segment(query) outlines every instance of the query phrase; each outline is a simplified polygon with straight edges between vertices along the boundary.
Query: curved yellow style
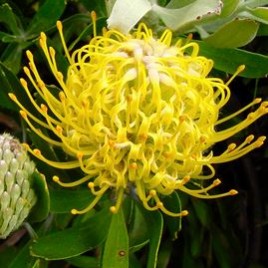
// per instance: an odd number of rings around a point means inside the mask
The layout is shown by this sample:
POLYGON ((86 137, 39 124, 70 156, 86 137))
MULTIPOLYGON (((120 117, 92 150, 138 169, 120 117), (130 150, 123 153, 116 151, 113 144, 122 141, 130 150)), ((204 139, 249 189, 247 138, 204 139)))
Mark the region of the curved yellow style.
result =
POLYGON ((66 78, 58 68, 54 49, 47 46, 45 33, 40 34, 40 45, 43 50, 51 71, 56 79, 60 90, 56 96, 43 81, 31 51, 26 51, 30 66, 24 68, 26 76, 42 99, 43 104, 39 105, 28 89, 26 80, 20 80, 32 103, 43 119, 35 117, 12 93, 10 97, 21 107, 21 114, 32 131, 53 146, 60 146, 73 160, 65 163, 55 162, 45 158, 40 151, 26 146, 31 153, 51 166, 64 169, 80 167, 86 176, 68 183, 55 176, 53 180, 64 187, 73 187, 86 182, 95 199, 91 204, 82 211, 72 210, 74 214, 83 213, 91 210, 104 194, 111 189, 115 192, 116 200, 110 211, 116 212, 120 206, 126 193, 133 190, 147 210, 160 210, 171 216, 180 216, 187 215, 187 211, 173 212, 167 210, 162 202, 164 197, 178 190, 199 198, 215 198, 237 194, 236 190, 214 195, 209 194, 210 190, 220 184, 219 178, 208 184, 206 180, 211 179, 215 176, 214 164, 227 162, 238 158, 263 144, 265 137, 255 139, 253 135, 248 136, 239 145, 231 144, 219 155, 214 155, 212 147, 215 143, 225 140, 246 128, 260 117, 268 112, 268 103, 256 99, 240 110, 226 117, 221 117, 221 108, 228 102, 230 95, 229 83, 244 67, 240 67, 235 75, 226 83, 220 79, 208 76, 214 64, 211 60, 199 55, 199 46, 196 42, 178 40, 174 44, 171 30, 165 30, 160 38, 155 37, 151 29, 142 23, 130 34, 125 35, 114 29, 104 30, 101 36, 96 34, 96 24, 94 19, 94 36, 88 43, 70 54, 64 39, 61 21, 56 23, 69 64, 66 78), (257 104, 257 109, 248 113, 245 119, 236 123, 232 119, 257 104), (39 125, 54 134, 49 136, 40 130, 39 125))

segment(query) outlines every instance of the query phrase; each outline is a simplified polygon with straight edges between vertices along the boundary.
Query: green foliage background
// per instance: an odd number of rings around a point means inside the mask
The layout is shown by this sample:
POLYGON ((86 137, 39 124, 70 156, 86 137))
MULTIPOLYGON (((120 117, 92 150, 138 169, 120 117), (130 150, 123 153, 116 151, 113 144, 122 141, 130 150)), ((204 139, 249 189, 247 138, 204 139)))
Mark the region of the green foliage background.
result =
MULTIPOLYGON (((80 216, 72 216, 69 211, 73 208, 83 208, 92 198, 86 188, 67 190, 56 186, 51 179, 54 174, 68 178, 80 175, 79 171, 63 172, 37 162, 38 168, 47 177, 48 191, 41 185, 37 185, 43 204, 39 204, 40 216, 38 222, 31 220, 8 238, 0 242, 0 267, 17 268, 35 267, 128 268, 163 268, 167 267, 200 268, 235 268, 239 267, 260 268, 268 267, 268 211, 268 201, 266 181, 268 174, 267 163, 268 149, 267 144, 240 160, 217 167, 217 175, 225 181, 221 189, 237 188, 240 194, 226 199, 205 201, 192 198, 176 192, 165 200, 166 206, 177 211, 181 206, 191 213, 183 219, 174 219, 157 212, 147 212, 133 198, 126 197, 123 207, 118 214, 112 215, 108 209, 111 204, 111 196, 104 197, 94 211, 80 216)), ((51 79, 43 56, 38 45, 38 38, 41 31, 46 32, 49 38, 49 42, 57 51, 59 67, 64 73, 67 67, 55 25, 56 21, 60 19, 63 23, 65 37, 71 50, 87 41, 93 33, 89 11, 94 10, 98 13, 98 31, 106 24, 107 12, 104 0, 78 0, 74 1, 54 0, 1 1, 0 3, 0 120, 1 132, 9 131, 24 141, 32 143, 51 159, 64 159, 62 152, 55 151, 32 133, 28 132, 19 115, 17 106, 10 101, 7 94, 13 91, 27 106, 27 99, 18 80, 23 75, 22 68, 26 63, 25 50, 30 49, 35 56, 39 66, 44 69, 43 75, 47 77, 47 82, 51 79)), ((200 44, 200 54, 212 58, 215 63, 214 75, 227 79, 229 73, 233 73, 239 65, 245 64, 247 68, 231 85, 233 95, 228 107, 228 112, 249 102, 256 96, 268 99, 268 85, 266 75, 268 71, 268 13, 251 11, 250 23, 253 28, 249 35, 249 26, 234 24, 226 11, 224 24, 227 28, 216 31, 208 37, 204 32, 206 24, 216 22, 196 22, 199 26, 194 33, 194 37, 200 44), (246 43, 237 48, 229 34, 230 30, 241 33, 239 41, 245 37, 246 43), (227 44, 219 49, 219 39, 221 44, 227 44)), ((258 135, 268 134, 268 121, 267 116, 242 133, 245 136, 252 132, 258 135)), ((187 31, 181 33, 175 30, 175 36, 184 36, 187 31)), ((163 6, 171 2, 162 0, 158 3, 163 6)), ((240 1, 222 1, 227 4, 236 3, 240 1)), ((181 3, 188 4, 196 1, 181 1, 181 3)), ((153 27, 163 27, 161 22, 153 27)), ((216 151, 221 149, 222 144, 215 148, 216 151)), ((255 1, 242 1, 251 4, 255 1)), ((240 137, 234 137, 229 143, 240 137)))

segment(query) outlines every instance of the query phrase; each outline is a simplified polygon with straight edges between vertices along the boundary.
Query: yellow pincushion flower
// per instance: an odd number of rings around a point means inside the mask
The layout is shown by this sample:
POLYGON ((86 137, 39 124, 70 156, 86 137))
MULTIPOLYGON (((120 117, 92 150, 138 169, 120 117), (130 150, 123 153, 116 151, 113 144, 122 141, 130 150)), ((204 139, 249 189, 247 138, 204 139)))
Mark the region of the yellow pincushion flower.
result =
POLYGON ((12 93, 10 97, 21 107, 21 114, 31 129, 51 145, 61 147, 73 160, 69 162, 54 162, 45 158, 38 149, 31 149, 28 145, 28 150, 38 158, 54 167, 64 169, 81 168, 85 176, 72 182, 64 182, 55 176, 54 181, 65 187, 73 187, 86 182, 95 198, 83 211, 71 210, 74 214, 86 212, 93 208, 107 190, 115 191, 116 203, 111 208, 111 212, 117 212, 127 191, 134 188, 136 194, 146 209, 151 210, 159 209, 171 216, 187 215, 187 211, 175 212, 168 211, 161 201, 162 197, 178 190, 199 198, 215 198, 237 194, 235 190, 213 196, 208 192, 221 182, 218 178, 208 185, 204 184, 205 180, 213 178, 215 174, 213 164, 227 162, 238 158, 263 144, 265 137, 254 139, 253 135, 248 136, 240 145, 230 144, 222 154, 215 156, 211 148, 216 143, 227 139, 248 126, 268 111, 268 103, 257 99, 239 111, 226 117, 220 118, 220 109, 229 101, 230 93, 228 86, 235 75, 225 84, 220 78, 212 78, 208 76, 213 66, 212 60, 198 55, 199 48, 197 43, 178 41, 173 43, 171 30, 165 30, 159 39, 154 36, 152 30, 142 23, 130 34, 124 34, 114 29, 104 30, 102 35, 97 35, 94 27, 94 37, 85 45, 69 54, 63 35, 62 25, 59 21, 57 25, 65 52, 70 64, 66 77, 58 70, 53 47, 47 46, 45 33, 41 33, 40 44, 52 72, 61 88, 57 95, 53 94, 43 81, 34 61, 33 55, 28 50, 29 67, 23 67, 26 75, 42 99, 43 104, 39 105, 31 94, 25 80, 21 79, 22 84, 36 110, 41 114, 42 119, 37 118, 26 109, 12 93), (258 108, 254 112, 250 112, 244 120, 232 126, 223 127, 226 122, 259 102, 258 108), (57 138, 53 139, 39 129, 38 125, 52 132, 57 138))

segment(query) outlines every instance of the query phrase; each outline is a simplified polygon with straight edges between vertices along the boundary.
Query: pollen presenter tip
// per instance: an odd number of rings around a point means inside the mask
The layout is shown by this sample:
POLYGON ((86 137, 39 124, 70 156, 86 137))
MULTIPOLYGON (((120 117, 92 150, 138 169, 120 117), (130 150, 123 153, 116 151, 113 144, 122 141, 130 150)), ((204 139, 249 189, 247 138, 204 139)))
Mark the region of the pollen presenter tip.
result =
POLYGON ((53 176, 53 178, 52 178, 54 182, 58 183, 60 180, 58 176, 53 176))
POLYGON ((110 209, 111 213, 115 214, 116 212, 117 214, 117 210, 115 206, 111 206, 110 209))
POLYGON ((189 212, 187 210, 183 210, 182 212, 181 210, 181 216, 185 216, 189 215, 189 212))
POLYGON ((71 212, 71 214, 76 215, 78 214, 78 211, 76 209, 72 209, 71 212))
POLYGON ((237 195, 238 193, 238 191, 234 189, 233 189, 229 191, 229 194, 232 195, 237 195))

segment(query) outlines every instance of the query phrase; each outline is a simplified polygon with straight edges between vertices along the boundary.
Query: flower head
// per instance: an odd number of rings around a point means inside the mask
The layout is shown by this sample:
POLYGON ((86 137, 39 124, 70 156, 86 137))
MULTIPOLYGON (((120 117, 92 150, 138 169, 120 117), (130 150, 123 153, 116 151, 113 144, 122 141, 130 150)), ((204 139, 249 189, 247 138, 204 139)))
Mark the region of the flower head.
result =
POLYGON ((20 227, 23 222, 36 202, 37 198, 31 186, 31 176, 35 170, 35 165, 28 157, 27 153, 17 139, 6 133, 0 135, 0 239, 4 239, 13 231, 20 227))
MULTIPOLYGON (((161 200, 162 196, 169 195, 176 189, 196 197, 205 198, 216 198, 236 194, 235 190, 213 196, 208 192, 220 183, 219 179, 214 180, 210 185, 204 185, 204 180, 213 178, 215 174, 213 164, 231 161, 262 145, 264 137, 256 139, 251 134, 239 145, 232 143, 219 155, 215 155, 211 149, 214 144, 227 139, 248 126, 268 111, 268 104, 260 99, 256 99, 242 109, 226 117, 220 118, 220 111, 230 98, 229 84, 236 74, 225 84, 221 79, 208 77, 213 65, 213 61, 199 55, 198 43, 180 40, 173 43, 171 30, 165 30, 159 39, 154 36, 152 30, 142 23, 130 34, 125 34, 113 29, 103 31, 102 35, 97 35, 94 27, 94 36, 88 43, 70 54, 64 40, 61 21, 57 25, 64 49, 69 62, 69 67, 66 77, 58 70, 54 49, 47 46, 46 35, 41 33, 40 44, 60 88, 56 96, 43 81, 35 64, 32 53, 28 50, 29 67, 24 67, 24 72, 44 102, 40 105, 32 96, 24 79, 21 82, 33 105, 43 118, 36 118, 12 93, 10 97, 21 107, 21 114, 30 128, 51 145, 61 147, 73 160, 69 162, 55 162, 45 158, 39 150, 28 148, 36 157, 56 168, 69 169, 80 167, 86 176, 72 182, 64 182, 55 176, 54 181, 65 187, 71 187, 87 182, 92 194, 96 196, 93 202, 82 211, 72 210, 74 214, 89 211, 109 189, 114 189, 116 196, 115 205, 111 207, 111 211, 116 212, 121 204, 124 195, 131 187, 146 209, 153 210, 159 209, 171 216, 187 215, 186 211, 176 213, 167 210, 161 200), (259 107, 249 114, 244 120, 231 126, 226 122, 257 103, 259 107), (53 133, 55 140, 39 129, 38 125, 53 133)), ((244 68, 240 67, 239 72, 244 68)))

